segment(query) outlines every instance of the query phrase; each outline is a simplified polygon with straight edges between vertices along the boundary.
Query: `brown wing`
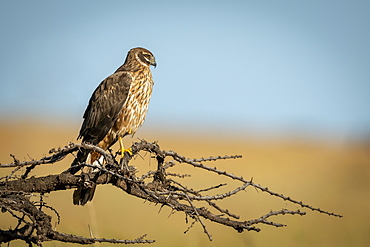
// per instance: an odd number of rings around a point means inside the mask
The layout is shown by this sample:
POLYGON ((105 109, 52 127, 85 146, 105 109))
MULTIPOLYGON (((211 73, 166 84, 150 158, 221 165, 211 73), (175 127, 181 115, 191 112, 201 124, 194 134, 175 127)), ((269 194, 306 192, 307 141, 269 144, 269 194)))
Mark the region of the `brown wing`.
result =
POLYGON ((88 106, 83 116, 84 119, 78 138, 83 138, 83 142, 87 142, 96 145, 105 137, 114 124, 126 100, 132 80, 132 77, 126 72, 117 72, 108 77, 100 83, 90 98, 88 106))

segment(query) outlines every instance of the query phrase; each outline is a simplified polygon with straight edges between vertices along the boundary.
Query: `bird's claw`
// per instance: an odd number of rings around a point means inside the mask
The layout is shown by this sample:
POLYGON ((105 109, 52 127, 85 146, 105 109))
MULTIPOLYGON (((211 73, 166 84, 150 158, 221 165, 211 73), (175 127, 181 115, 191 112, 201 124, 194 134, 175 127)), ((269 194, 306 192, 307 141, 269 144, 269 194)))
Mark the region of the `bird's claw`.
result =
POLYGON ((121 157, 123 158, 126 151, 130 156, 132 156, 132 149, 130 148, 126 148, 128 149, 121 148, 121 157))

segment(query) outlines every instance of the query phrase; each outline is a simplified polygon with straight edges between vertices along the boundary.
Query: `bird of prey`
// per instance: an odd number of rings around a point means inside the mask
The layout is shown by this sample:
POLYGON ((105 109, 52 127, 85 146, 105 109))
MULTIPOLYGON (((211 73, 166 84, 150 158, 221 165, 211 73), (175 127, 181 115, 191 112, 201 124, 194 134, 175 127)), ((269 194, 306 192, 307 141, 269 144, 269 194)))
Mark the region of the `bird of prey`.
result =
MULTIPOLYGON (((133 135, 143 123, 146 116, 154 82, 153 81, 150 66, 156 67, 155 57, 149 50, 138 47, 130 50, 123 65, 118 68, 114 73, 101 82, 93 93, 83 116, 84 120, 79 133, 78 139, 82 138, 82 142, 96 145, 105 150, 106 150, 119 140, 120 150, 122 156, 127 150, 130 154, 130 149, 124 149, 123 145, 122 138, 128 135, 133 135)), ((77 155, 71 166, 70 172, 74 174, 81 168, 72 168, 82 162, 92 164, 101 157, 98 153, 85 150, 80 150, 77 155)), ((73 192, 73 203, 76 205, 84 205, 89 201, 91 201, 95 190, 95 185, 91 188, 79 188, 73 192)), ((92 168, 85 167, 85 172, 92 168)))

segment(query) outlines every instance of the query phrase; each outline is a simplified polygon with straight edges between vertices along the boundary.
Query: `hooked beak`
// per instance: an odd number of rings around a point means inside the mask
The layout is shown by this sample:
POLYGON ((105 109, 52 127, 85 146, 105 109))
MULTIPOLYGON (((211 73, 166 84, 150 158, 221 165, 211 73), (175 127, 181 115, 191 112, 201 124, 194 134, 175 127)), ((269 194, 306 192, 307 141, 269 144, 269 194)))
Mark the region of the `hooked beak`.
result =
POLYGON ((153 57, 150 62, 150 65, 154 66, 156 69, 157 64, 155 58, 153 57))

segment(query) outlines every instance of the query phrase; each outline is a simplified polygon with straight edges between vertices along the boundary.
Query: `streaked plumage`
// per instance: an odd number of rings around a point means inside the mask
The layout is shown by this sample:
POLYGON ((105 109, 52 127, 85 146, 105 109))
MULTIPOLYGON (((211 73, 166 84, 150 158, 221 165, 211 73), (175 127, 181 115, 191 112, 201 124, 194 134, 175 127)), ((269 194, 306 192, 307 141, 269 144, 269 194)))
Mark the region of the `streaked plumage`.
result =
MULTIPOLYGON (((83 116, 84 120, 78 138, 82 138, 82 142, 84 142, 96 145, 106 150, 120 139, 127 135, 134 135, 145 119, 152 91, 153 84, 152 75, 150 69, 150 65, 156 66, 156 62, 152 53, 146 49, 142 48, 134 48, 129 51, 124 64, 117 69, 114 73, 101 82, 92 95, 87 108, 83 116)), ((94 193, 95 187, 93 188, 79 188, 74 192, 73 199, 74 204, 79 205, 83 205, 92 199, 94 193)), ((72 166, 82 162, 87 162, 92 163, 99 158, 99 154, 92 152, 89 157, 88 151, 80 151, 72 164, 72 166)), ((72 169, 71 172, 76 173, 79 169, 72 169)))

